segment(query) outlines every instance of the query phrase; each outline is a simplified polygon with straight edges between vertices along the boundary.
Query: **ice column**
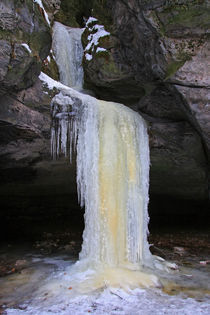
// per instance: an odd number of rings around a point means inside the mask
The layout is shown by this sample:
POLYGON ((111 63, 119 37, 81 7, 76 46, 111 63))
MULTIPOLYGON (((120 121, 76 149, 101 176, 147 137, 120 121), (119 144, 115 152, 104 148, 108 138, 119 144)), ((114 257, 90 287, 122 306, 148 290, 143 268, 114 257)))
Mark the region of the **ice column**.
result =
POLYGON ((73 28, 65 26, 59 22, 55 22, 53 28, 53 52, 54 52, 57 65, 58 65, 60 77, 60 81, 64 84, 79 90, 82 88, 83 82, 83 70, 82 65, 83 49, 81 41, 81 36, 84 29, 77 28, 73 28))
POLYGON ((98 100, 90 96, 81 94, 71 89, 70 91, 62 92, 53 99, 53 107, 54 125, 53 132, 52 147, 55 155, 61 151, 65 154, 72 151, 72 146, 76 146, 77 160, 77 183, 79 199, 81 206, 85 206, 85 229, 83 235, 83 242, 80 260, 85 260, 92 266, 100 264, 113 267, 135 265, 135 268, 149 263, 151 256, 147 239, 148 213, 147 214, 149 175, 149 150, 147 130, 146 124, 139 114, 120 104, 98 100))

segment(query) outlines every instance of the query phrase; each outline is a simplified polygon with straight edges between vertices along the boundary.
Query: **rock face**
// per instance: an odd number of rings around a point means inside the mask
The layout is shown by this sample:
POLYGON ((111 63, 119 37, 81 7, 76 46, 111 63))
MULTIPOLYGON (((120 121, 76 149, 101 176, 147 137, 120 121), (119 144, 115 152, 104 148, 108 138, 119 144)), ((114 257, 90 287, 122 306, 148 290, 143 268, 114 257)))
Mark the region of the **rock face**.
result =
POLYGON ((61 157, 58 161, 53 161, 51 156, 50 147, 50 128, 51 124, 50 109, 50 103, 52 98, 55 94, 51 91, 44 90, 41 81, 37 80, 34 86, 23 90, 12 96, 5 95, 0 97, 0 189, 0 233, 1 239, 17 236, 22 238, 27 237, 38 237, 43 231, 56 229, 60 225, 64 228, 78 223, 82 218, 82 210, 79 208, 77 200, 75 162, 71 166, 68 160, 61 157))
POLYGON ((10 91, 14 92, 31 86, 36 80, 40 72, 42 61, 48 56, 51 45, 51 37, 49 27, 44 18, 43 11, 38 4, 30 0, 22 1, 2 0, 0 6, 0 95, 4 94, 10 91))
MULTIPOLYGON (((113 76, 113 68, 115 68, 115 77, 113 91, 116 94, 118 87, 120 90, 120 82, 122 78, 136 82, 136 88, 144 88, 145 95, 161 82, 170 82, 188 83, 205 86, 209 86, 207 68, 203 74, 205 56, 209 56, 208 52, 209 48, 208 40, 209 18, 210 10, 208 2, 204 0, 200 1, 150 1, 140 0, 128 1, 119 0, 115 1, 103 1, 101 5, 106 12, 104 20, 102 15, 99 16, 99 24, 103 24, 111 34, 110 38, 105 40, 102 37, 98 43, 108 50, 105 55, 98 54, 94 50, 93 59, 85 64, 87 79, 95 86, 105 86, 108 82, 109 77, 113 76), (112 58, 113 63, 112 67, 107 68, 108 58, 112 58), (92 67, 98 70, 94 77, 90 76, 92 67), (105 18, 109 11, 110 19, 105 18), (196 77, 192 78, 192 71, 196 77), (186 71, 188 74, 188 79, 186 79, 186 71)), ((98 19, 98 11, 93 9, 93 14, 98 19)), ((126 95, 128 100, 132 97, 132 91, 126 95)))
POLYGON ((50 127, 51 123, 50 112, 50 104, 52 95, 43 89, 41 82, 37 80, 44 61, 49 54, 51 46, 51 37, 50 28, 39 5, 31 0, 1 0, 0 5, 0 174, 0 200, 0 229, 1 238, 13 233, 20 235, 29 232, 31 228, 30 222, 34 220, 34 230, 49 222, 49 212, 45 209, 51 209, 51 216, 56 216, 59 208, 61 213, 66 204, 70 203, 71 198, 77 202, 76 197, 72 198, 67 193, 67 187, 72 186, 72 196, 76 196, 76 184, 72 183, 74 176, 67 161, 52 162, 50 148, 50 127), (56 198, 52 197, 56 191, 56 198))
POLYGON ((56 11, 55 17, 56 21, 60 22, 68 26, 75 27, 83 27, 84 25, 84 19, 91 15, 91 11, 94 1, 94 0, 85 1, 83 0, 63 0, 61 1, 60 2, 60 9, 57 13, 56 11))
MULTIPOLYGON (((96 46, 88 51, 92 58, 84 58, 85 80, 87 88, 94 90, 97 96, 104 99, 122 102, 132 107, 140 112, 150 124, 151 136, 151 192, 158 195, 168 194, 180 198, 205 200, 208 194, 207 173, 207 159, 210 147, 209 139, 210 131, 209 119, 210 111, 210 67, 210 43, 209 39, 210 15, 210 5, 206 0, 196 1, 151 1, 139 0, 129 1, 117 0, 101 2, 101 10, 106 11, 105 19, 93 6, 92 15, 99 20, 95 24, 103 24, 106 30, 110 32, 110 36, 100 38, 96 46), (98 47, 105 49, 102 53, 96 51, 98 47), (107 23, 107 11, 110 17, 107 23)), ((83 36, 83 44, 87 47, 88 37, 95 29, 88 26, 83 36)))
POLYGON ((61 0, 43 0, 43 4, 46 9, 47 12, 51 20, 55 19, 54 18, 54 15, 60 10, 61 0))
POLYGON ((2 0, 0 6, 0 108, 0 115, 1 133, 0 142, 1 168, 5 170, 18 167, 24 169, 28 169, 30 163, 40 158, 40 155, 45 155, 49 150, 48 148, 50 124, 50 118, 49 109, 50 99, 42 90, 42 85, 37 79, 40 72, 43 60, 48 56, 51 46, 51 38, 49 25, 45 19, 43 11, 37 3, 29 0, 24 1, 2 0), (36 83, 32 88, 28 88, 36 83), (47 112, 45 107, 47 103, 47 112))

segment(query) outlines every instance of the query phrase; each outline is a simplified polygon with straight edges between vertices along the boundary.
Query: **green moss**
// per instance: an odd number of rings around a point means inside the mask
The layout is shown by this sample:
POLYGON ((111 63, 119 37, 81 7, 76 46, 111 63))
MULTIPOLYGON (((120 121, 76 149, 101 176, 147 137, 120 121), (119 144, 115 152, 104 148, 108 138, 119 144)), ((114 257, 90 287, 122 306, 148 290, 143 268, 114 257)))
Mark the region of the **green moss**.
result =
POLYGON ((61 6, 59 11, 55 16, 55 20, 56 20, 66 25, 73 27, 79 27, 84 26, 84 18, 88 18, 91 14, 91 10, 93 5, 93 0, 86 1, 80 0, 64 0, 61 2, 61 6))
POLYGON ((184 65, 185 61, 173 61, 175 62, 171 62, 170 65, 169 63, 167 67, 165 80, 166 80, 172 76, 184 65))
POLYGON ((11 37, 11 33, 12 34, 10 31, 4 30, 0 28, 0 40, 5 40, 9 41, 11 37))
POLYGON ((113 30, 111 29, 112 23, 112 16, 111 11, 109 7, 108 2, 107 0, 93 0, 93 8, 92 13, 94 17, 96 17, 99 21, 99 22, 103 24, 107 30, 111 32, 113 30))
POLYGON ((106 27, 110 27, 112 19, 111 20, 111 15, 108 4, 107 5, 107 0, 87 0, 89 1, 81 0, 63 0, 61 3, 61 7, 59 11, 55 16, 55 20, 60 22, 71 27, 84 27, 85 25, 85 19, 88 19, 89 16, 93 16, 97 18, 98 19, 100 23, 104 24, 106 27))
POLYGON ((166 29, 166 30, 170 30, 174 26, 186 27, 190 28, 197 27, 204 29, 206 29, 210 27, 210 8, 205 5, 205 3, 200 3, 197 1, 192 1, 182 5, 174 3, 174 4, 168 7, 158 14, 161 21, 166 29))
POLYGON ((118 40, 113 36, 108 36, 110 35, 102 37, 101 37, 99 41, 99 42, 100 47, 107 48, 105 49, 110 49, 116 47, 118 43, 118 40))
POLYGON ((178 55, 176 60, 174 60, 168 64, 168 68, 167 66, 165 81, 166 80, 172 76, 184 65, 186 61, 191 60, 191 55, 189 55, 186 53, 183 52, 178 55))
POLYGON ((36 69, 38 66, 38 65, 36 61, 34 62, 35 58, 31 59, 33 60, 25 58, 27 59, 22 59, 22 61, 17 64, 13 63, 8 66, 8 71, 6 77, 6 81, 9 81, 11 85, 12 82, 14 86, 15 87, 17 87, 19 89, 24 88, 26 84, 26 82, 24 82, 26 75, 33 63, 36 64, 36 69))
POLYGON ((121 72, 112 58, 107 58, 107 56, 105 56, 104 61, 102 65, 101 70, 102 72, 107 74, 107 76, 111 78, 117 76, 117 77, 122 76, 123 76, 123 73, 121 72))
POLYGON ((107 59, 109 55, 109 53, 106 49, 105 51, 100 51, 96 53, 96 57, 94 58, 102 58, 100 57, 107 59))
POLYGON ((34 54, 35 55, 43 60, 44 59, 45 59, 50 49, 51 43, 51 36, 49 32, 43 31, 39 31, 41 32, 33 32, 30 37, 29 45, 31 48, 34 54))
POLYGON ((150 14, 150 16, 155 23, 158 27, 159 33, 162 37, 163 36, 165 35, 165 29, 163 25, 158 17, 157 13, 155 11, 151 11, 150 14))
POLYGON ((48 75, 49 76, 53 78, 54 80, 59 81, 59 71, 56 63, 53 58, 52 54, 50 54, 50 61, 49 63, 47 59, 46 59, 42 66, 42 71, 48 75))
POLYGON ((25 3, 27 3, 27 7, 29 8, 32 13, 33 9, 33 1, 27 0, 16 0, 14 1, 15 3, 16 8, 19 8, 25 6, 25 3))
POLYGON ((0 28, 0 40, 5 40, 9 42, 14 42, 21 43, 26 42, 24 43, 29 43, 30 39, 30 34, 29 34, 18 29, 15 31, 4 30, 0 28))
POLYGON ((41 59, 45 59, 46 52, 49 47, 51 43, 51 36, 50 31, 46 23, 43 23, 43 17, 39 10, 39 6, 33 4, 33 1, 29 0, 15 0, 15 10, 17 14, 21 16, 26 14, 25 10, 28 10, 28 14, 32 16, 35 15, 36 21, 40 26, 38 30, 31 33, 30 28, 22 28, 20 23, 18 24, 16 29, 11 31, 0 28, 0 38, 9 41, 7 42, 21 43, 25 42, 29 45, 35 55, 40 57, 41 59), (25 30, 29 30, 28 32, 25 30))

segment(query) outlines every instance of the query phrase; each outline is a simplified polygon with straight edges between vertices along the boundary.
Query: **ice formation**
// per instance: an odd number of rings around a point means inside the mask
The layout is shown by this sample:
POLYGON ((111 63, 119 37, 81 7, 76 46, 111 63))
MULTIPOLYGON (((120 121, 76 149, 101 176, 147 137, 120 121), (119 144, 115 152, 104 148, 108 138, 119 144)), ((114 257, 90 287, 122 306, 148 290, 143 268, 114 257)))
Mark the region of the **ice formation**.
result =
POLYGON ((73 28, 65 26, 58 22, 55 22, 53 28, 53 51, 55 55, 55 59, 59 69, 60 79, 61 83, 65 84, 65 85, 73 87, 78 90, 82 88, 83 82, 83 70, 82 65, 83 49, 81 41, 81 35, 84 29, 77 28, 73 28))
POLYGON ((81 257, 89 257, 95 261, 102 260, 109 264, 123 264, 127 261, 134 263, 143 262, 148 256, 148 245, 146 241, 148 217, 147 213, 149 157, 147 131, 143 119, 137 114, 123 105, 110 102, 101 101, 86 95, 76 95, 70 90, 56 95, 53 100, 53 115, 56 128, 53 128, 53 156, 63 153, 72 152, 71 147, 77 145, 77 177, 78 193, 81 206, 85 205, 87 222, 93 227, 85 230, 83 248, 81 257), (100 213, 111 215, 100 224, 100 213), (99 246, 102 242, 104 246, 99 246), (109 256, 110 252, 114 255, 109 256))
POLYGON ((157 279, 149 279, 142 273, 140 279, 138 274, 132 275, 132 270, 141 271, 143 266, 151 265, 152 258, 147 240, 147 234, 148 216, 147 212, 148 196, 149 161, 148 138, 146 124, 138 114, 130 109, 120 104, 102 101, 69 89, 64 90, 54 97, 52 104, 52 110, 54 121, 52 132, 52 147, 53 155, 57 156, 61 153, 72 155, 72 147, 76 148, 77 158, 77 180, 78 194, 80 205, 85 207, 85 229, 83 235, 83 243, 79 261, 88 268, 102 271, 103 275, 99 282, 103 282, 104 277, 117 283, 126 276, 125 282, 133 277, 138 278, 138 284, 146 285, 149 280, 149 285, 157 279))
MULTIPOLYGON (((74 272, 87 271, 88 277, 92 279, 88 286, 97 288, 105 285, 135 287, 140 285, 145 286, 157 285, 158 281, 155 276, 146 273, 144 267, 152 267, 157 263, 149 250, 149 245, 147 241, 148 214, 147 207, 148 203, 149 169, 149 148, 146 124, 139 114, 133 111, 124 105, 111 102, 105 102, 63 86, 60 92, 52 99, 52 111, 53 121, 51 142, 53 157, 58 156, 62 153, 71 157, 74 149, 77 155, 77 180, 78 196, 81 207, 85 206, 85 229, 83 233, 83 243, 79 261, 76 265, 74 272)), ((72 48, 65 46, 69 35, 69 30, 57 22, 54 28, 53 47, 60 47, 60 53, 55 53, 60 72, 67 76, 68 68, 72 71, 71 76, 78 75, 77 67, 71 67, 70 64, 75 64, 75 56, 72 52, 72 48)), ((46 80, 48 85, 52 85, 51 80, 46 80)), ((70 85, 69 81, 61 80, 66 84, 70 85)), ((80 71, 80 80, 82 75, 80 71)))

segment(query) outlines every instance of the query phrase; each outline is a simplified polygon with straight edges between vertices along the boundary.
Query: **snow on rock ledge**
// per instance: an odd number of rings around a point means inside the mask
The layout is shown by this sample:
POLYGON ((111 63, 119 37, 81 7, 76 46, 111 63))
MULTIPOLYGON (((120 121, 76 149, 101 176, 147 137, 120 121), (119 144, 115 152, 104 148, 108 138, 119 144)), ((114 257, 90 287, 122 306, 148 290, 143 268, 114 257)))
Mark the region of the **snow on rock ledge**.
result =
POLYGON ((107 51, 105 48, 99 47, 98 46, 101 38, 108 36, 110 36, 110 33, 105 30, 103 25, 95 24, 98 20, 96 18, 92 17, 90 17, 87 22, 86 25, 86 27, 90 33, 90 34, 87 39, 88 39, 88 43, 86 47, 85 48, 85 57, 88 61, 92 60, 92 52, 93 54, 96 49, 96 52, 107 51))

